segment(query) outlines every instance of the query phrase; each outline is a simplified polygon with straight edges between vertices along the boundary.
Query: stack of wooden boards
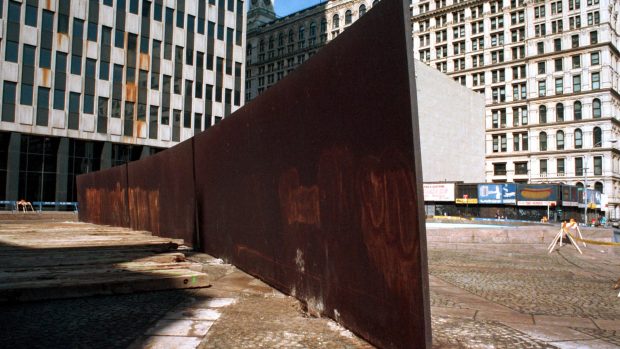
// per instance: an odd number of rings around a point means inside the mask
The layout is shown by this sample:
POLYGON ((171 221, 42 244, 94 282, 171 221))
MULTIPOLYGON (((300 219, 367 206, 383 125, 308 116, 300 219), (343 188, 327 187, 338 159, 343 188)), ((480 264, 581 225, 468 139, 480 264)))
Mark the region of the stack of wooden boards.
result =
POLYGON ((202 264, 189 262, 178 248, 183 244, 182 240, 154 237, 148 232, 73 222, 28 221, 0 221, 0 302, 64 298, 157 290, 209 287, 207 275, 201 272, 202 264))

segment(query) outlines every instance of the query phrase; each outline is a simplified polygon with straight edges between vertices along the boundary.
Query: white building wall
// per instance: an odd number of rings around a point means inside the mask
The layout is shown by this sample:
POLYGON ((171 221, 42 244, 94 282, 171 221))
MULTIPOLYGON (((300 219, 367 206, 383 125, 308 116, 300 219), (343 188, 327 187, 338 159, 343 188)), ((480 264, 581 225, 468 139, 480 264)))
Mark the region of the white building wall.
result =
POLYGON ((424 182, 453 181, 463 181, 467 183, 485 182, 484 166, 485 142, 484 120, 480 115, 484 115, 485 107, 484 97, 462 86, 437 70, 429 67, 416 59, 415 66, 417 95, 418 99, 419 121, 423 176, 424 182))

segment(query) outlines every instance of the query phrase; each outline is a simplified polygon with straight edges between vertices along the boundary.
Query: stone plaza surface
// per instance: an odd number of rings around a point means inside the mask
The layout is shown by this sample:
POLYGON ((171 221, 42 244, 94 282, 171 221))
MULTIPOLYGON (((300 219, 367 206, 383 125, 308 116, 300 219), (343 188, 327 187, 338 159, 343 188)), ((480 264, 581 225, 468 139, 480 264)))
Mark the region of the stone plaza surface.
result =
MULTIPOLYGON (((550 254, 546 252, 547 242, 510 244, 479 241, 473 243, 447 244, 432 240, 433 229, 429 229, 429 261, 433 348, 620 348, 620 299, 611 286, 620 276, 620 251, 598 246, 587 246, 581 256, 570 244, 550 254)), ((208 255, 196 253, 188 257, 202 264, 210 279, 211 287, 197 290, 183 290, 9 304, 0 302, 0 347, 23 348, 275 348, 373 348, 369 344, 329 319, 309 316, 295 299, 282 294, 260 281, 208 255)), ((523 234, 528 229, 513 228, 515 234, 523 234)), ((455 230, 454 235, 464 234, 455 230)))

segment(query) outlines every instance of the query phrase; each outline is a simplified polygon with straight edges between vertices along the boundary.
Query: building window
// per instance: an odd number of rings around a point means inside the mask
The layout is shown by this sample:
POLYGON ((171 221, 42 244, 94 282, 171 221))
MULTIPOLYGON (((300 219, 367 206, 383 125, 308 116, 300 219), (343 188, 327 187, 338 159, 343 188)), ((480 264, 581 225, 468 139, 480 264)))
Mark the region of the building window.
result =
POLYGON ((515 162, 515 174, 518 175, 527 175, 528 171, 527 164, 527 162, 515 162))
POLYGON ((594 175, 602 175, 602 157, 600 156, 596 156, 593 158, 594 166, 594 175))
POLYGON ((559 122, 563 122, 564 120, 564 108, 562 103, 558 103, 557 105, 556 103, 556 121, 559 122))
POLYGON ((574 120, 581 120, 582 118, 582 106, 581 102, 577 101, 574 104, 574 120))
POLYGON ((558 131, 556 134, 556 149, 559 150, 563 150, 564 148, 564 132, 562 131, 558 131))
POLYGON ((563 78, 556 78, 555 81, 555 94, 562 94, 563 92, 563 78))
POLYGON ((579 68, 581 67, 580 60, 580 55, 574 55, 576 56, 572 56, 572 68, 574 69, 579 68))
POLYGON ((541 132, 539 135, 539 150, 542 151, 546 151, 547 149, 547 135, 545 132, 541 132))
POLYGON ((547 123, 547 110, 546 106, 542 105, 539 108, 539 123, 543 124, 546 123, 547 123))
POLYGON ((538 74, 545 74, 546 72, 546 62, 544 61, 540 61, 542 62, 538 62, 538 74))
POLYGON ((35 2, 27 2, 26 9, 25 24, 32 27, 37 27, 38 9, 37 5, 37 1, 33 1, 35 2))
MULTIPOLYGON (((596 182, 594 186, 594 189, 602 193, 603 193, 603 183, 599 182, 596 182)), ((602 169, 602 166, 601 167, 602 169)))
POLYGON ((601 118, 601 101, 598 99, 594 99, 593 102, 593 118, 601 118))
POLYGON ((575 158, 575 175, 578 176, 582 176, 584 175, 583 168, 583 158, 575 158))
POLYGON ((537 54, 544 54, 544 42, 538 42, 537 45, 537 54))
POLYGON ((555 59, 554 62, 555 72, 559 72, 563 71, 563 59, 561 58, 557 59, 555 59))
POLYGON ((366 12, 366 7, 363 3, 362 5, 360 5, 359 9, 359 13, 360 17, 364 15, 366 12))
POLYGON ((2 121, 10 122, 14 122, 15 118, 16 87, 18 85, 14 82, 4 81, 3 89, 2 112, 1 117, 2 121))
POLYGON ((554 51, 556 51, 557 52, 562 50, 562 43, 560 38, 556 38, 558 39, 554 39, 554 51))
POLYGON ((572 48, 576 48, 579 47, 579 36, 577 35, 572 35, 571 38, 571 44, 572 48))
POLYGON ((591 77, 592 83, 592 89, 599 89, 600 87, 600 73, 598 72, 594 72, 596 73, 592 73, 591 77))
POLYGON ((593 147, 601 147, 602 145, 602 131, 600 127, 595 127, 593 130, 593 147))
POLYGON ((583 140, 582 136, 583 136, 582 132, 580 129, 576 129, 574 133, 574 148, 577 149, 581 149, 583 146, 583 140))
POLYGON ((573 78, 573 92, 580 92, 581 90, 581 75, 574 75, 573 78))
POLYGON ((332 17, 332 28, 335 29, 339 28, 339 16, 340 15, 336 14, 332 17))
POLYGON ((498 176, 502 176, 506 175, 506 163, 494 163, 494 175, 498 176))
POLYGON ((541 97, 546 95, 546 81, 542 80, 544 81, 538 81, 538 92, 541 97))
POLYGON ((600 63, 600 54, 597 50, 597 52, 592 52, 591 55, 591 65, 599 65, 600 63))
POLYGON ((556 167, 557 175, 560 176, 564 176, 565 174, 565 159, 557 159, 556 162, 556 167))
POLYGON ((593 31, 591 32, 590 33, 590 44, 597 44, 598 42, 598 35, 597 31, 593 31))
POLYGON ((540 159, 539 162, 540 176, 542 177, 546 177, 548 169, 547 168, 547 159, 540 159))
POLYGON ((351 10, 347 10, 345 14, 345 25, 351 24, 352 22, 352 12, 351 10))

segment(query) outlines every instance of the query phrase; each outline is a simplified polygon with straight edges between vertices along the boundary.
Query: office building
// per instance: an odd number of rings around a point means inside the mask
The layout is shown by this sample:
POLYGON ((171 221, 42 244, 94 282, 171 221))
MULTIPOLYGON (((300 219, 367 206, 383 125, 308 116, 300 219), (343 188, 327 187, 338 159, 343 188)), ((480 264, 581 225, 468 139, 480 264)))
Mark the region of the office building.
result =
POLYGON ((0 23, 2 27, 0 45, 0 95, 2 107, 0 118, 0 200, 57 201, 75 201, 75 175, 126 163, 179 143, 214 124, 244 104, 245 2, 240 0, 68 0, 44 1, 34 0, 0 1, 0 23))

